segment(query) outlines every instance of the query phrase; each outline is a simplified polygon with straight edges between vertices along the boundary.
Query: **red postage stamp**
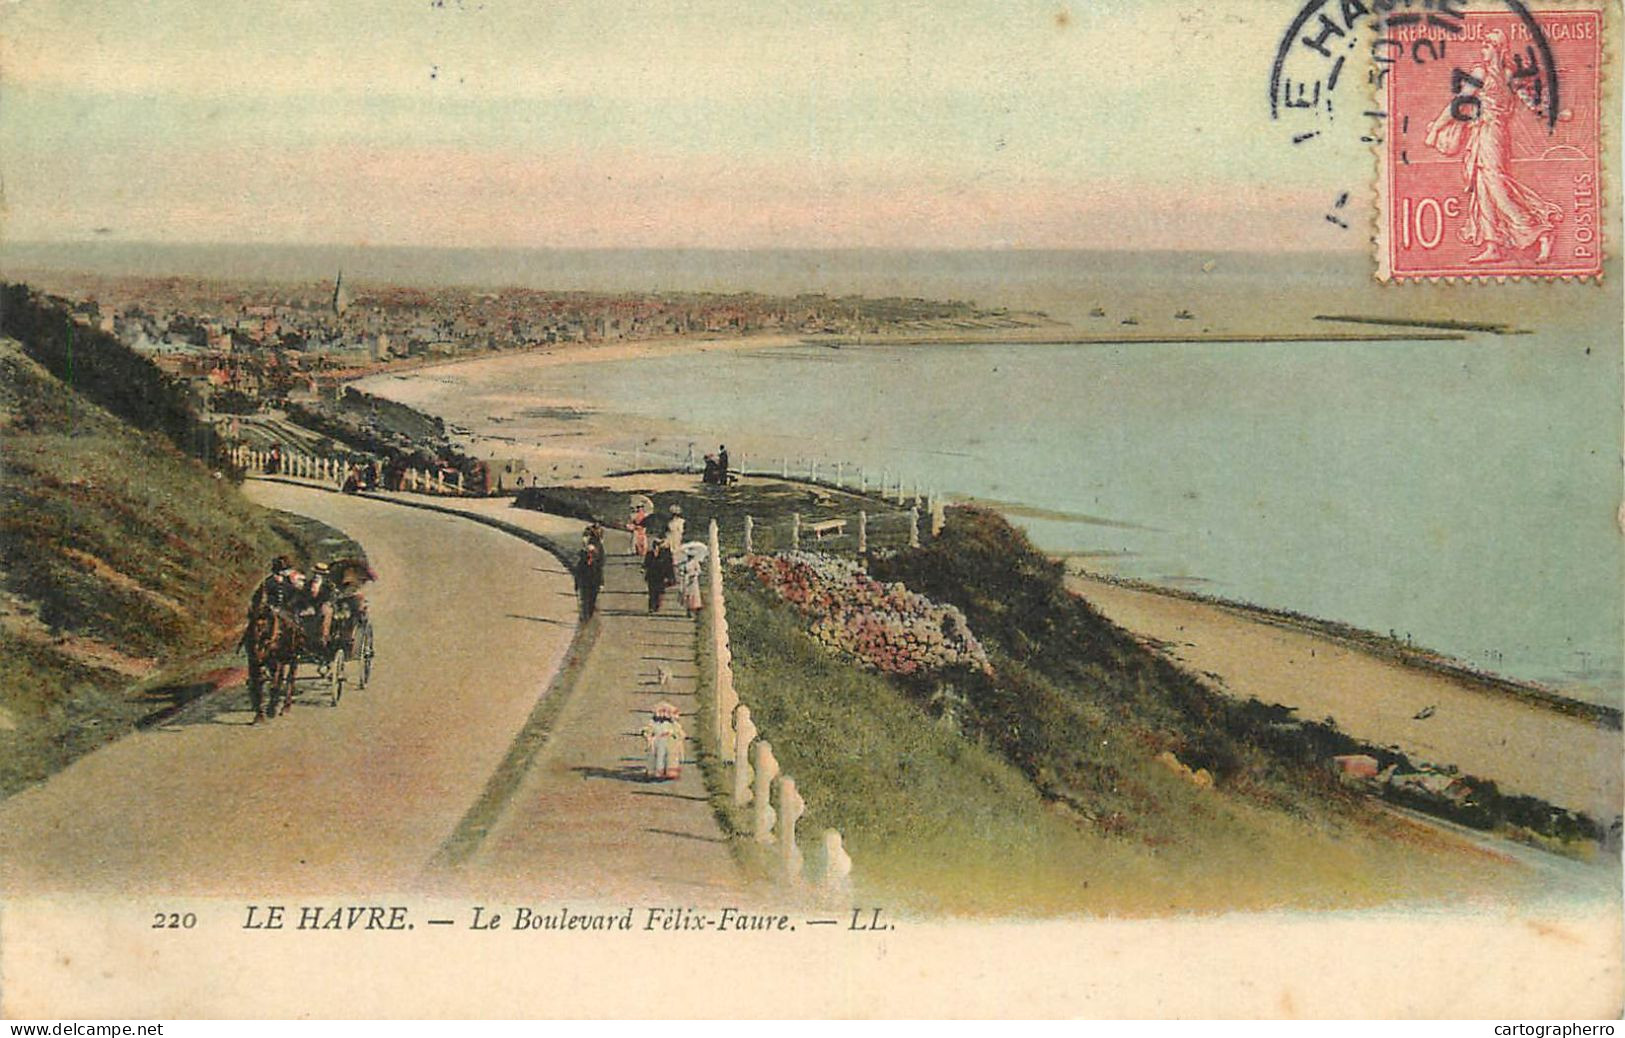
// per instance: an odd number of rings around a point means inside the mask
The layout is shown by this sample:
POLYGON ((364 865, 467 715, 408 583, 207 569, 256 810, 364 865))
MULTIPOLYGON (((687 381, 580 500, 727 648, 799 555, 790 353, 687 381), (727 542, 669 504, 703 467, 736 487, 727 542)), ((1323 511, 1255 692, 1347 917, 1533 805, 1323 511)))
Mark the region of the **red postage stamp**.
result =
POLYGON ((1376 49, 1378 96, 1388 130, 1381 154, 1377 255, 1379 278, 1400 281, 1433 278, 1599 278, 1604 260, 1600 162, 1604 12, 1567 5, 1546 8, 1481 2, 1451 18, 1435 17, 1396 27, 1376 49))

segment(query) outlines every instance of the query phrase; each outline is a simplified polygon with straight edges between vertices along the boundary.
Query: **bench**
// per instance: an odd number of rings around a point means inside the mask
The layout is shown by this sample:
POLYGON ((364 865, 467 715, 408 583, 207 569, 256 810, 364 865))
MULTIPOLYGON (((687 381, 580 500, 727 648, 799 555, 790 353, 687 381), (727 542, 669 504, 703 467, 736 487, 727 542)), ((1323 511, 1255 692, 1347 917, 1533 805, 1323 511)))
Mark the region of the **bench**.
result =
POLYGON ((839 518, 832 518, 811 523, 808 528, 816 540, 821 541, 826 534, 843 535, 847 521, 839 518))

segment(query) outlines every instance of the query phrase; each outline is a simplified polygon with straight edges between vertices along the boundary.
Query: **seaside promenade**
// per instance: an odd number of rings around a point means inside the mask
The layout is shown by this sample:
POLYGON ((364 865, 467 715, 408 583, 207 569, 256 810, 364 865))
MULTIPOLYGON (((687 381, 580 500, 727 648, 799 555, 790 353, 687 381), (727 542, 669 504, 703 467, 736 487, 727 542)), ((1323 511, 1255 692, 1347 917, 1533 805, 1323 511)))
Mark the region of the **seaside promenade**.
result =
MULTIPOLYGON (((611 901, 661 893, 679 893, 691 904, 736 900, 745 881, 712 811, 698 762, 695 627, 673 592, 656 615, 648 612, 641 570, 626 533, 608 530, 605 580, 595 617, 585 623, 554 680, 482 794, 437 857, 427 879, 430 888, 611 901), (676 705, 688 737, 680 779, 661 782, 644 781, 641 728, 662 699, 676 705)), ((567 557, 580 543, 582 521, 513 507, 507 498, 424 499, 416 495, 381 492, 364 496, 461 515, 533 535, 567 557)), ((524 618, 555 628, 574 621, 575 594, 555 590, 548 615, 524 618)))

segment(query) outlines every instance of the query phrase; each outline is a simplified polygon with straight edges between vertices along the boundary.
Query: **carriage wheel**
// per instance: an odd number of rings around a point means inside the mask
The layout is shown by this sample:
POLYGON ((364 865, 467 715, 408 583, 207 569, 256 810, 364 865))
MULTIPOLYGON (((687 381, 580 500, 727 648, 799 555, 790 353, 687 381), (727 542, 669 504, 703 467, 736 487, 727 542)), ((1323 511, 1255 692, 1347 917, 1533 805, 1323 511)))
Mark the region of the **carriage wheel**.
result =
POLYGON ((359 626, 357 644, 357 652, 361 661, 361 672, 357 688, 365 688, 370 678, 373 656, 373 636, 370 621, 362 620, 359 626))
POLYGON ((329 664, 330 676, 331 704, 336 706, 343 694, 346 672, 346 655, 344 650, 341 646, 335 652, 329 664))

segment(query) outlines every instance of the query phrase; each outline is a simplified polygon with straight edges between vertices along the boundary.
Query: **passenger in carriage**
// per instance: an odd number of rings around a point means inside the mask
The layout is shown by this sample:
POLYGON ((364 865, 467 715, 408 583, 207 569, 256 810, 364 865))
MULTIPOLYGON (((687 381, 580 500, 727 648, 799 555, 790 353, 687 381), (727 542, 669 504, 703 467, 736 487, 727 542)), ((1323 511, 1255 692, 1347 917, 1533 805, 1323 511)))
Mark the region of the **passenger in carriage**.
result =
POLYGON ((299 616, 309 629, 313 626, 317 645, 325 646, 330 637, 334 607, 334 589, 328 563, 318 563, 302 590, 299 616))

